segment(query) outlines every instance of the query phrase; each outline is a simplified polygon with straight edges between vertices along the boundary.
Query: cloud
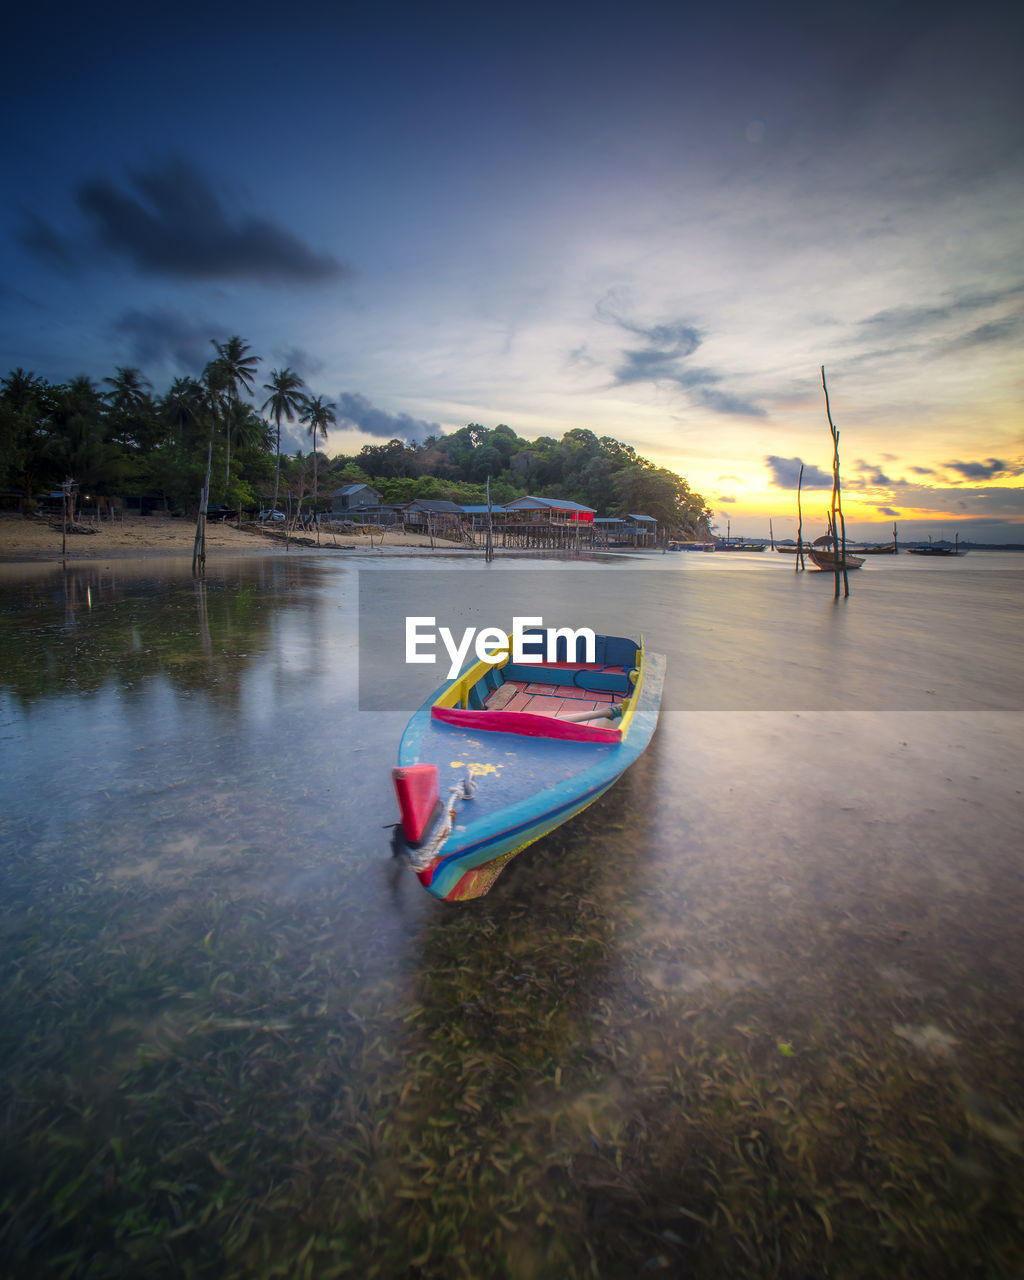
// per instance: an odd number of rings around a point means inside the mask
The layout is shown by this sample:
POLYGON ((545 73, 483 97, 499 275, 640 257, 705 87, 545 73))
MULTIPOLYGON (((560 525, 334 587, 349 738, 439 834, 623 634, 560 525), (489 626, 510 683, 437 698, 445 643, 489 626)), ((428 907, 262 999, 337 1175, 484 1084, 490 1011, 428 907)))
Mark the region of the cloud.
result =
POLYGON ((717 495, 716 501, 723 504, 735 504, 737 500, 735 496, 729 495, 717 495))
POLYGON ((876 465, 859 458, 854 464, 854 468, 863 474, 858 478, 858 483, 863 486, 888 486, 895 482, 876 465))
POLYGON ((1010 475, 1021 474, 1021 469, 999 459, 990 458, 985 462, 973 462, 951 461, 944 464, 948 469, 957 472, 966 478, 974 480, 985 479, 991 479, 998 475, 1006 474, 1010 475))
POLYGON ((886 506, 882 506, 877 508, 878 513, 892 518, 897 518, 900 514, 899 510, 886 506))
MULTIPOLYGON (((723 378, 711 370, 701 367, 685 368, 680 362, 697 349, 700 339, 695 330, 686 330, 677 342, 660 345, 654 342, 647 348, 622 350, 622 362, 612 372, 617 385, 624 386, 642 382, 670 382, 690 392, 691 401, 723 415, 736 416, 765 417, 765 410, 753 402, 736 394, 715 389, 723 378)), ((649 332, 668 334, 669 326, 657 326, 649 332)))
POLYGON ((1024 489, 1001 486, 980 487, 971 489, 957 488, 933 488, 911 485, 896 485, 890 499, 905 508, 941 512, 949 512, 957 509, 970 511, 973 517, 985 516, 1024 517, 1024 489))
POLYGON ((931 475, 935 474, 935 470, 932 468, 917 466, 908 467, 910 471, 920 475, 931 475))
POLYGON ((323 361, 300 348, 292 346, 276 349, 274 353, 275 360, 279 362, 280 368, 290 368, 306 381, 315 377, 322 372, 325 366, 323 361))
POLYGON ((1018 342, 1024 326, 1024 316, 1011 316, 979 326, 945 344, 942 351, 947 353, 972 349, 977 347, 1018 342))
POLYGON ((591 368, 595 366, 599 363, 589 352, 586 344, 582 344, 581 346, 571 349, 568 354, 566 362, 569 367, 574 367, 578 366, 586 368, 591 368))
POLYGON ((880 311, 860 322, 858 338, 869 346, 856 363, 869 365, 879 358, 892 359, 913 354, 920 358, 932 359, 984 348, 997 348, 1019 343, 1024 332, 1024 315, 1021 310, 1024 283, 1014 282, 1001 288, 942 298, 936 304, 898 307, 880 311))
POLYGON ((644 341, 643 346, 624 348, 620 353, 620 361, 611 373, 617 386, 628 386, 645 382, 660 383, 669 382, 691 393, 691 401, 720 414, 731 416, 765 417, 765 409, 737 394, 716 389, 723 379, 721 375, 706 367, 689 367, 683 363, 699 349, 704 335, 696 326, 682 320, 646 326, 625 318, 612 308, 605 299, 597 303, 596 312, 601 319, 644 341))
POLYGON ((439 423, 416 419, 405 413, 394 415, 376 407, 364 396, 358 393, 340 392, 336 401, 336 415, 338 428, 346 427, 383 439, 399 439, 405 441, 420 441, 432 435, 441 435, 441 428, 439 423))
MULTIPOLYGON (((771 483, 776 487, 796 490, 799 480, 801 461, 800 457, 784 458, 771 455, 765 458, 765 463, 772 474, 771 483)), ((832 475, 813 465, 804 464, 802 487, 819 489, 824 488, 831 489, 833 481, 832 475)))
POLYGON ((699 390, 696 395, 697 401, 706 407, 718 413, 735 416, 762 417, 767 416, 765 410, 753 402, 732 393, 722 392, 714 390, 699 390))
MULTIPOLYGON (((129 260, 140 273, 183 279, 238 280, 264 284, 311 284, 346 277, 351 270, 329 254, 314 251, 286 228, 266 218, 228 212, 205 176, 188 161, 173 157, 161 166, 129 174, 129 190, 103 175, 79 184, 75 202, 89 220, 101 245, 129 260)), ((25 231, 35 252, 49 259, 72 255, 68 244, 38 225, 25 231)))
MULTIPOLYGON (((962 317, 967 317, 1014 301, 1024 294, 1024 284, 1016 283, 1003 288, 956 297, 938 305, 897 307, 876 313, 862 322, 863 330, 872 332, 877 336, 912 335, 928 329, 941 328, 962 317)), ((996 322, 995 328, 1006 322, 996 322)))
POLYGON ((617 383, 624 385, 646 381, 670 380, 688 386, 714 380, 711 376, 698 370, 683 372, 677 368, 677 361, 681 355, 677 352, 655 348, 622 350, 623 363, 613 371, 617 383))
POLYGON ((289 423, 283 421, 281 427, 281 453, 293 456, 301 453, 305 454, 311 451, 312 441, 305 426, 299 423, 289 423))
POLYGON ((111 333, 127 341, 133 362, 145 368, 157 364, 170 364, 183 372, 197 376, 215 353, 210 340, 224 342, 230 335, 227 329, 213 322, 191 319, 170 308, 157 308, 149 311, 134 309, 126 311, 111 325, 111 333))
POLYGON ((680 322, 644 327, 615 315, 606 309, 602 312, 599 304, 599 314, 605 314, 622 329, 644 339, 646 344, 643 348, 622 350, 623 363, 613 373, 619 385, 643 381, 669 380, 688 386, 717 381, 716 376, 705 370, 682 370, 678 362, 695 353, 701 343, 703 335, 693 326, 680 322))
POLYGON ((48 223, 33 212, 26 212, 25 217, 25 225, 14 234, 22 245, 50 266, 69 274, 75 274, 79 268, 75 256, 58 234, 48 223))

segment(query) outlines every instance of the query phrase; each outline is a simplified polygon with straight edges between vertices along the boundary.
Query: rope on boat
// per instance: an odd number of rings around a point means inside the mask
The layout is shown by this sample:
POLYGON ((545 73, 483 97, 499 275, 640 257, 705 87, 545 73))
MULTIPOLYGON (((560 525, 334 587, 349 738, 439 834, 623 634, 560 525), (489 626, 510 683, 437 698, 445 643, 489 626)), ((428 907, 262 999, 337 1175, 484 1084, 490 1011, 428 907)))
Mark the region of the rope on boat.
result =
POLYGON ((582 723, 601 718, 613 720, 623 717, 624 711, 624 704, 620 703, 589 711, 561 716, 562 720, 569 723, 582 723))
POLYGON ((406 854, 411 867, 416 872, 425 870, 437 855, 452 832, 457 812, 457 804, 459 800, 467 801, 472 799, 476 792, 476 784, 473 780, 471 773, 467 772, 466 777, 459 783, 450 788, 442 817, 426 843, 417 849, 407 849, 406 854))

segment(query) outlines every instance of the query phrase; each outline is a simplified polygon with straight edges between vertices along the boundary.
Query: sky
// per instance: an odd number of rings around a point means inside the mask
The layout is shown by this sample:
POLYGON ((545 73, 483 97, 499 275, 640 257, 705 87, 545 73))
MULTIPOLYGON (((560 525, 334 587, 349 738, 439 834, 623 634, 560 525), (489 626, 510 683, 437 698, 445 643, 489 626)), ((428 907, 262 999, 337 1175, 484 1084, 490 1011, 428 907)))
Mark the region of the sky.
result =
MULTIPOLYGON (((179 374, 199 374, 217 342, 238 333, 261 358, 258 385, 288 366, 337 408, 326 451, 355 454, 363 445, 503 422, 528 439, 588 427, 683 475, 732 535, 796 534, 796 478, 802 462, 805 522, 824 525, 833 457, 820 369, 838 430, 848 533, 882 540, 895 519, 902 535, 1024 542, 1024 75, 1024 6, 992 3, 690 3, 346 4, 183 3, 23 6, 6 21, 0 68, 5 194, 0 201, 0 369, 25 368, 56 382, 136 365, 161 393, 179 374)), ((310 447, 296 428, 284 447, 310 447)))

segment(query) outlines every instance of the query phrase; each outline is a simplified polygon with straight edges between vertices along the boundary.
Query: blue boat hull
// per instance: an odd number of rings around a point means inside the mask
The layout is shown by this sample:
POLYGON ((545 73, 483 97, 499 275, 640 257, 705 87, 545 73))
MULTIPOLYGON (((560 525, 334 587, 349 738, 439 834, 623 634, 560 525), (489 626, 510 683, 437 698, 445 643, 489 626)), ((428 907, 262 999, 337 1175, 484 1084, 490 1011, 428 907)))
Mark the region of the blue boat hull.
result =
POLYGON ((572 818, 603 795, 647 747, 656 727, 665 673, 665 658, 657 654, 645 654, 630 724, 618 742, 569 741, 503 732, 482 732, 469 725, 444 723, 432 717, 432 710, 444 689, 431 696, 411 719, 399 747, 399 765, 432 764, 438 768, 441 795, 470 773, 477 788, 473 798, 460 804, 452 832, 429 865, 417 871, 422 884, 436 897, 458 901, 486 894, 510 858, 572 818))

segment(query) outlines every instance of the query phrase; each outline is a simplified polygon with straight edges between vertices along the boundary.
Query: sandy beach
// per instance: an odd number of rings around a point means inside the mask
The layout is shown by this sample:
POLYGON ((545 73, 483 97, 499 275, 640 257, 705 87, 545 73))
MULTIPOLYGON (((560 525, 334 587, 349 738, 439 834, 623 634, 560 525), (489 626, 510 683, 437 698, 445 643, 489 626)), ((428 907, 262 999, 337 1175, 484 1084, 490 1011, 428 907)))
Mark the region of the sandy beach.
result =
MULTIPOLYGON (((89 560, 157 555, 192 555, 196 526, 189 520, 163 516, 127 517, 121 522, 102 522, 93 526, 94 534, 68 534, 66 557, 62 554, 63 532, 41 521, 23 519, 19 516, 0 516, 0 562, 89 560)), ((243 525, 242 530, 225 523, 209 523, 207 529, 207 555, 260 554, 284 553, 289 549, 335 554, 342 550, 365 551, 371 549, 371 535, 365 531, 322 532, 320 547, 307 545, 302 534, 296 534, 288 546, 278 531, 263 532, 257 525, 243 525)), ((382 549, 431 548, 429 536, 389 531, 384 534, 382 549)), ((372 548, 381 548, 380 533, 372 530, 372 548)), ((434 538, 435 545, 451 549, 456 545, 434 538)))

